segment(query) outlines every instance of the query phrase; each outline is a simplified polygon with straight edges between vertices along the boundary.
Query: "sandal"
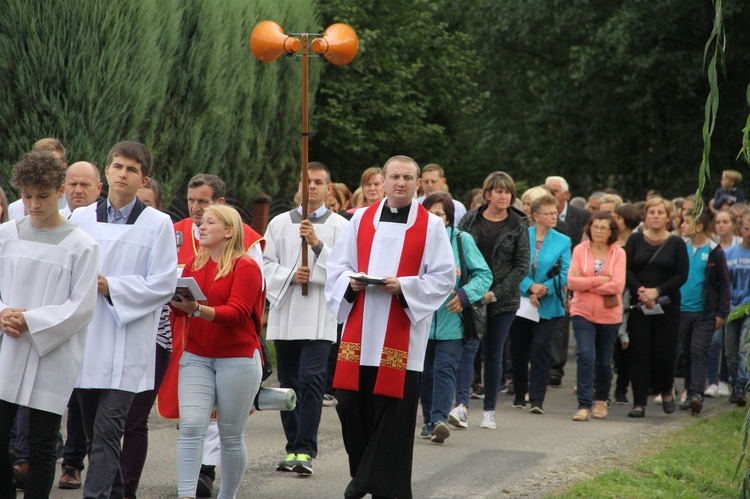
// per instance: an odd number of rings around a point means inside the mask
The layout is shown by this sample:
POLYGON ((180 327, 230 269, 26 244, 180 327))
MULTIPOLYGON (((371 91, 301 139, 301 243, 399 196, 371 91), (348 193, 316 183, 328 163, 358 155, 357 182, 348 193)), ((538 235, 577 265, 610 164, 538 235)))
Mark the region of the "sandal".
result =
POLYGON ((596 419, 603 419, 607 417, 608 410, 606 401, 595 401, 592 412, 592 416, 596 419))
POLYGON ((590 410, 585 408, 579 408, 573 417, 573 421, 589 421, 590 417, 590 410))

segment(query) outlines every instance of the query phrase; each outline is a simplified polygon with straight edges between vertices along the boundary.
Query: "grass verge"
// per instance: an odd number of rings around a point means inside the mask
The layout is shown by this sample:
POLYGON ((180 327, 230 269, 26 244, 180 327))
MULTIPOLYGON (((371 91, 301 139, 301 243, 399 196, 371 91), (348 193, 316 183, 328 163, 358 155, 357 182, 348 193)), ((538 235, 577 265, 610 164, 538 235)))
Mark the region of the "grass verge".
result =
POLYGON ((734 409, 719 415, 701 420, 687 427, 664 434, 639 448, 636 455, 620 464, 620 469, 604 472, 594 478, 579 483, 562 493, 551 497, 563 499, 586 497, 608 498, 637 497, 681 497, 685 498, 726 497, 735 497, 739 496, 738 483, 734 475, 741 449, 743 426, 746 410, 734 409))

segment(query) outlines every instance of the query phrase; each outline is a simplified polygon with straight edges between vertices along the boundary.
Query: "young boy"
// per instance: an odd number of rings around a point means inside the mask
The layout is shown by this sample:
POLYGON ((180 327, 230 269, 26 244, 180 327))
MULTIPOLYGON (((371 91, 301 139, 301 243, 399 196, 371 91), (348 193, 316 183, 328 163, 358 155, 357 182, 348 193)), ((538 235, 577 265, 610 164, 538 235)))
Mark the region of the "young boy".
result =
MULTIPOLYGON (((747 341, 750 330, 750 318, 746 316, 726 324, 725 330, 725 347, 729 372, 732 378, 734 389, 729 401, 743 407, 747 404, 746 391, 745 387, 748 380, 748 376, 746 368, 747 354, 747 341)), ((743 216, 740 226, 741 243, 730 247, 726 250, 726 257, 731 283, 731 298, 730 305, 732 309, 750 301, 750 213, 743 216)))
POLYGON ((49 152, 32 152, 13 168, 12 185, 20 192, 24 209, 30 214, 0 226, 0 397, 0 497, 16 497, 8 451, 9 432, 19 406, 29 408, 29 458, 25 497, 49 497, 55 474, 57 436, 62 417, 81 365, 88 326, 92 319, 96 303, 98 247, 88 235, 60 215, 58 201, 62 197, 66 166, 49 152))
POLYGON ((688 214, 681 226, 683 238, 685 237, 689 260, 689 272, 687 280, 680 289, 681 296, 679 336, 685 361, 684 369, 685 373, 684 386, 689 396, 681 406, 682 410, 689 410, 694 413, 700 413, 703 407, 703 400, 708 372, 708 351, 715 330, 723 325, 729 312, 730 292, 729 278, 725 256, 721 246, 709 239, 706 232, 711 218, 708 212, 704 211, 696 220, 688 214))
POLYGON ((744 192, 736 186, 742 181, 742 174, 735 170, 723 170, 721 178, 721 187, 715 191, 713 209, 717 212, 723 209, 727 209, 736 203, 745 203, 744 192))
POLYGON ((105 173, 109 187, 108 198, 74 211, 71 220, 95 239, 100 244, 100 266, 96 310, 86 345, 82 368, 76 384, 88 446, 89 468, 84 485, 84 497, 123 497, 123 483, 120 465, 120 443, 126 418, 135 393, 154 388, 156 334, 161 308, 174 293, 177 275, 177 264, 173 226, 169 216, 143 204, 136 196, 138 189, 147 183, 152 161, 149 150, 139 142, 127 141, 116 144, 108 155, 105 173))

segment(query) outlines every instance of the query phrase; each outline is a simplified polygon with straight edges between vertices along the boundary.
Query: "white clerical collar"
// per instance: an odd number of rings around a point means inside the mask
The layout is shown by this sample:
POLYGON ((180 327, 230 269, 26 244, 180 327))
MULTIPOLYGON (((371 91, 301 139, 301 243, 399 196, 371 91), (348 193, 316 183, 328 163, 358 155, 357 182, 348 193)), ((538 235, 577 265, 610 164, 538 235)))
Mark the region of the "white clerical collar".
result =
MULTIPOLYGON (((327 209, 324 203, 318 209, 311 213, 308 213, 308 219, 312 219, 320 218, 326 213, 327 209)), ((301 217, 302 215, 302 207, 300 204, 297 208, 297 212, 298 212, 301 217)))

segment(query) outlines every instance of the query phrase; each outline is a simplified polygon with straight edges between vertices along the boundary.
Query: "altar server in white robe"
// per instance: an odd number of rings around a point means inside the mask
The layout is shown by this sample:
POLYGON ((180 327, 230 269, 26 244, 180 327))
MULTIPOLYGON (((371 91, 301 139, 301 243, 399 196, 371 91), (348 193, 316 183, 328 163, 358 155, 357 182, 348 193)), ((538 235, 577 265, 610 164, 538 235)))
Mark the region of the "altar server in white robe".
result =
POLYGON ((148 181, 152 161, 149 150, 139 142, 127 141, 116 144, 108 155, 105 173, 109 187, 108 198, 93 205, 76 209, 70 219, 95 239, 100 244, 100 268, 97 305, 87 342, 82 368, 76 385, 86 434, 89 457, 89 468, 84 485, 84 497, 123 497, 123 485, 120 464, 120 443, 127 415, 135 393, 154 388, 155 352, 156 333, 161 309, 174 293, 177 275, 176 243, 172 224, 169 216, 143 204, 136 196, 138 189, 148 181))
POLYGON ((308 166, 309 186, 300 188, 308 188, 308 220, 302 221, 302 206, 276 216, 270 223, 264 237, 267 245, 263 257, 268 289, 267 294, 270 306, 266 339, 274 341, 277 357, 278 375, 281 387, 294 389, 298 400, 294 411, 281 411, 281 420, 286 438, 286 457, 276 464, 276 471, 290 471, 306 475, 313 474, 313 463, 318 451, 317 439, 325 389, 327 364, 332 345, 337 339, 337 322, 325 303, 324 288, 327 276, 326 263, 332 247, 347 225, 347 220, 326 208, 325 201, 331 187, 329 170, 323 163, 311 162, 308 166), (301 266, 301 236, 307 242, 308 266, 301 266), (304 297, 301 292, 301 284, 308 284, 308 293, 304 297))
POLYGON ((10 432, 18 407, 29 407, 28 468, 25 484, 25 498, 49 497, 55 474, 57 436, 62 415, 66 407, 82 362, 88 326, 93 317, 96 301, 98 257, 98 247, 92 238, 60 215, 58 201, 62 197, 65 168, 62 162, 49 152, 32 152, 13 168, 12 184, 21 194, 24 207, 29 214, 0 226, 0 450, 0 497, 15 497, 12 466, 7 452, 10 432))
POLYGON ((431 214, 412 198, 419 184, 419 167, 412 158, 396 155, 384 165, 386 199, 368 208, 357 211, 328 258, 328 279, 325 292, 329 306, 344 327, 334 379, 338 411, 352 479, 345 492, 345 497, 362 497, 369 492, 374 496, 410 498, 413 445, 419 390, 419 374, 422 370, 432 315, 448 297, 455 282, 456 270, 450 243, 441 219, 431 214), (349 277, 358 272, 385 279, 385 284, 368 284, 349 277))

